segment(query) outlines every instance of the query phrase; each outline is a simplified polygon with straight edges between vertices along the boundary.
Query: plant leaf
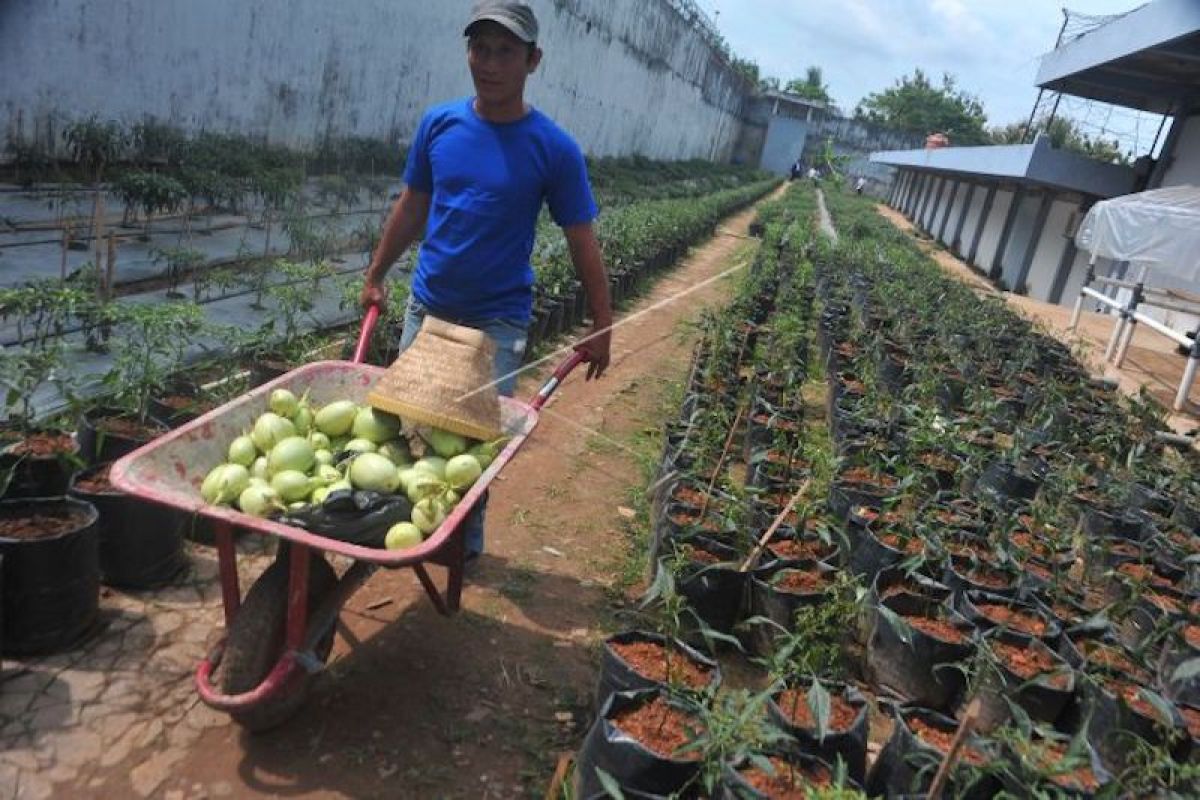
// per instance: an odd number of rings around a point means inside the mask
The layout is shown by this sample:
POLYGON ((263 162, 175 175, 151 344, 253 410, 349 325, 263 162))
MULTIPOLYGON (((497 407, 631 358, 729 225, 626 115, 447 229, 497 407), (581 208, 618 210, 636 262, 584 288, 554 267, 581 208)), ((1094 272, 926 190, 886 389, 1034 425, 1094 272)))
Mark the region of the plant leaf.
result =
POLYGON ((831 710, 831 696, 819 680, 814 678, 806 696, 808 706, 815 722, 818 741, 823 743, 825 737, 828 731, 828 727, 831 710))
POLYGON ((889 625, 897 637, 907 646, 912 646, 913 634, 911 627, 894 611, 881 603, 875 607, 880 615, 889 625))
POLYGON ((596 767, 595 772, 605 793, 613 800, 625 800, 625 797, 619 784, 613 776, 601 768, 596 767))
POLYGON ((1186 682, 1200 675, 1200 657, 1194 657, 1183 662, 1176 667, 1172 674, 1171 679, 1171 683, 1186 682))

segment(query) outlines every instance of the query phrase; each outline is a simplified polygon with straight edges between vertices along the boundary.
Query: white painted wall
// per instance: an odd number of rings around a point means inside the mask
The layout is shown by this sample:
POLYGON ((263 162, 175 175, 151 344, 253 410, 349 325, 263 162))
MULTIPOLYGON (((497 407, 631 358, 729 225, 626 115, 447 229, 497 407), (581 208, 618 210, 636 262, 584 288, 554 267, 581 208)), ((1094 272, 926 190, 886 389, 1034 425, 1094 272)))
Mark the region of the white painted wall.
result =
POLYGON ((955 223, 957 219, 958 210, 965 200, 965 194, 969 185, 960 181, 953 181, 947 192, 946 208, 937 221, 934 233, 943 244, 948 244, 953 236, 955 223))
MULTIPOLYGON (((129 124, 151 116, 191 131, 203 129, 266 136, 274 142, 304 147, 328 135, 363 135, 407 141, 427 105, 472 93, 461 30, 472 0, 357 0, 339 5, 318 0, 2 0, 0 12, 0 135, 55 140, 68 122, 95 114, 129 124)), ((728 158, 740 131, 746 87, 701 35, 663 0, 529 0, 540 20, 545 61, 529 84, 529 100, 569 129, 592 156, 639 154, 654 158, 728 158)))
POLYGON ((758 166, 779 176, 789 176, 791 167, 800 157, 804 150, 809 125, 803 120, 779 115, 770 117, 767 134, 758 166))
POLYGON ((988 193, 988 186, 978 186, 972 198, 972 202, 965 221, 961 237, 959 255, 965 258, 969 254, 981 221, 981 217, 988 193))
POLYGON ((930 223, 937 209, 939 200, 939 192, 941 192, 945 179, 939 177, 932 180, 928 202, 924 204, 919 222, 919 226, 924 232, 929 232, 930 228, 930 223))
POLYGON ((1162 187, 1185 185, 1200 186, 1200 113, 1187 119, 1174 148, 1174 160, 1163 175, 1162 187))
POLYGON ((1002 278, 1009 291, 1019 293, 1021 288, 1016 283, 1022 261, 1034 235, 1034 227, 1039 207, 1042 200, 1042 194, 1027 193, 1022 199, 1001 262, 1002 278))
POLYGON ((985 221, 985 226, 976 257, 975 266, 982 270, 986 273, 991 267, 1008 211, 1013 199, 1014 193, 1008 190, 997 190, 989 216, 985 221))
POLYGON ((1040 239, 1037 245, 1027 281, 1030 287, 1029 296, 1037 300, 1048 301, 1056 274, 1068 242, 1065 233, 1073 213, 1079 208, 1077 203, 1064 200, 1055 200, 1052 204, 1040 239))

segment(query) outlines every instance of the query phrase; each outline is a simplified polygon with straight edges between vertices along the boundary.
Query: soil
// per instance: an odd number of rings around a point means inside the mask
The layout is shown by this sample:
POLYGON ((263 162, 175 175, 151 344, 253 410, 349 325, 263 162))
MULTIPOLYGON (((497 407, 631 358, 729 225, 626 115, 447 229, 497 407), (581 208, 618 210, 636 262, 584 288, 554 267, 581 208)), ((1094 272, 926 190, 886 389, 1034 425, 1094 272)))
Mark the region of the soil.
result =
POLYGON ((915 555, 921 553, 924 548, 924 541, 918 536, 912 536, 904 537, 898 532, 877 536, 878 541, 895 550, 898 550, 909 555, 915 555))
POLYGON ((806 571, 787 569, 780 572, 772 579, 771 584, 778 591, 794 594, 810 594, 822 591, 829 583, 828 577, 818 570, 806 571))
POLYGON ((760 413, 752 416, 751 419, 757 425, 774 430, 780 430, 789 432, 798 430, 800 426, 797 422, 786 418, 765 413, 760 413))
POLYGON ((1027 572, 1040 579, 1047 582, 1052 582, 1054 575, 1050 569, 1042 565, 1029 561, 1021 564, 1027 572))
POLYGON ((707 686, 710 681, 710 670, 693 662, 673 647, 669 659, 663 646, 654 642, 639 641, 627 643, 610 643, 606 646, 628 664, 640 675, 650 680, 660 683, 683 684, 689 687, 699 689, 707 686))
POLYGON ((6 453, 15 456, 26 456, 41 457, 54 456, 73 452, 77 449, 77 445, 73 437, 69 434, 34 433, 16 442, 6 449, 6 453))
POLYGON ((837 481, 848 484, 866 485, 889 489, 893 488, 898 485, 898 481, 895 477, 864 467, 852 467, 839 473, 837 477, 837 481))
POLYGON ((135 440, 150 440, 161 433, 161 428, 153 423, 144 423, 138 420, 125 417, 104 417, 94 421, 95 428, 99 431, 109 435, 135 440))
POLYGON ((721 557, 703 549, 690 545, 685 545, 681 548, 681 554, 686 561, 708 565, 720 563, 722 559, 721 557))
POLYGON ((1019 548, 1030 552, 1044 559, 1052 559, 1060 553, 1046 543, 1035 538, 1035 534, 1028 531, 1020 531, 1013 534, 1010 540, 1013 545, 1019 548))
MULTIPOLYGON (((812 716, 807 700, 806 691, 797 689, 786 689, 775 698, 777 704, 794 726, 805 729, 815 729, 815 721, 812 716)), ((828 725, 828 731, 840 733, 848 731, 854 723, 860 710, 852 705, 840 694, 831 693, 831 704, 828 725)))
POLYGON ((918 460, 923 464, 931 469, 936 471, 952 473, 958 469, 958 462, 953 458, 945 454, 934 452, 926 452, 918 455, 918 460))
POLYGON ((1172 614, 1177 614, 1182 613, 1182 604, 1176 599, 1156 591, 1146 591, 1143 596, 1156 607, 1165 612, 1172 614))
POLYGON ((1134 711, 1140 715, 1156 722, 1161 719, 1155 707, 1147 700, 1141 696, 1141 685, 1115 678, 1104 678, 1103 683, 1105 688, 1111 693, 1119 697, 1134 711))
POLYGON ((1194 740, 1200 740, 1200 710, 1186 706, 1179 705, 1178 708, 1185 721, 1190 737, 1194 740))
POLYGON ((719 530, 721 526, 720 521, 716 519, 710 514, 707 514, 701 523, 699 513, 683 512, 676 512, 670 515, 671 522, 682 528, 696 528, 710 532, 719 530))
POLYGON ((691 742, 698 725, 697 721, 670 705, 659 695, 649 702, 619 713, 610 721, 620 730, 660 757, 681 761, 699 761, 700 753, 694 750, 677 756, 673 754, 691 742))
POLYGON ((741 777, 762 795, 778 800, 805 800, 810 796, 808 787, 829 787, 832 782, 832 775, 826 768, 820 765, 809 767, 791 764, 777 757, 770 757, 769 760, 774 770, 774 775, 768 774, 755 767, 738 770, 741 777))
POLYGON ((980 603, 975 605, 983 616, 997 625, 1008 627, 1020 632, 1040 637, 1045 634, 1047 626, 1045 621, 1033 612, 992 603, 980 603))
POLYGON ((1200 625, 1190 623, 1185 625, 1183 633, 1186 643, 1193 648, 1200 649, 1200 625))
POLYGON ((1100 786, 1099 780, 1090 766, 1084 765, 1065 771, 1060 771, 1069 749, 1066 744, 1047 740, 1041 740, 1036 743, 1026 742, 1023 751, 1038 770, 1044 773, 1054 773, 1045 775, 1047 780, 1063 788, 1079 790, 1093 794, 1100 786))
POLYGON ((1170 579, 1160 575, 1149 565, 1128 562, 1118 566, 1118 572, 1130 578, 1137 583, 1151 585, 1157 587, 1171 589, 1175 587, 1170 579))
POLYGON ((31 541, 54 538, 79 528, 86 523, 87 515, 80 510, 69 508, 56 511, 37 511, 26 515, 10 514, 0 517, 0 539, 31 541))
POLYGON ((1116 648, 1093 639, 1072 640, 1072 642, 1088 661, 1134 678, 1141 682, 1147 682, 1151 677, 1148 672, 1135 664, 1129 656, 1116 648))
POLYGON ((118 493, 117 489, 110 483, 109 476, 111 465, 107 465, 85 478, 77 479, 74 484, 76 489, 88 494, 103 494, 118 493))
MULTIPOLYGON (((158 791, 195 795, 194 785, 233 784, 232 797, 286 796, 292 800, 416 797, 480 800, 544 795, 559 753, 577 751, 591 718, 600 642, 616 627, 611 610, 634 604, 644 563, 626 563, 630 538, 645 537, 645 523, 626 519, 618 510, 646 487, 641 461, 662 444, 645 433, 663 430, 664 408, 673 414, 675 386, 684 381, 697 336, 689 322, 709 307, 729 301, 731 284, 727 279, 705 281, 750 260, 753 245, 744 238, 755 212, 752 208, 723 220, 722 231, 663 276, 628 309, 632 312, 659 304, 654 311, 631 319, 621 312, 613 337, 611 366, 602 379, 586 383, 581 370, 572 375, 543 409, 536 431, 493 485, 487 510, 487 549, 464 587, 461 612, 446 618, 434 611, 411 570, 381 570, 350 598, 340 618, 348 635, 338 635, 330 661, 298 715, 279 729, 252 737, 223 719, 186 747, 168 751, 162 741, 135 748, 126 762, 92 771, 69 795, 82 800, 135 796, 130 770, 160 753, 183 753, 158 791)), ((515 396, 530 398, 556 365, 554 359, 522 376, 515 396)), ((433 566, 429 575, 440 584, 445 571, 433 566)))
MULTIPOLYGON (((955 735, 955 731, 946 731, 928 724, 918 717, 913 716, 906 720, 909 730, 923 742, 943 754, 948 753, 955 735)), ((974 766, 983 765, 986 761, 986 757, 976 749, 968 745, 964 745, 961 750, 961 761, 974 766)))
POLYGON ((672 498, 684 504, 698 508, 703 507, 705 500, 705 495, 703 492, 686 485, 678 485, 672 492, 672 498))
POLYGON ((970 582, 991 589, 1002 589, 1011 585, 1011 577, 1006 573, 988 569, 981 567, 976 567, 963 574, 970 582))
POLYGON ((948 621, 913 615, 902 615, 906 622, 914 628, 936 639, 953 644, 958 644, 966 641, 966 634, 948 621))
POLYGON ((1044 676, 1043 682, 1056 689, 1067 690, 1071 684, 1071 675, 1062 669, 1062 665, 1054 659, 1048 651, 1036 646, 1017 645, 993 640, 991 644, 992 649, 1000 659, 1012 672, 1025 681, 1044 676))
POLYGON ((1142 552, 1141 548, 1131 543, 1125 542, 1117 542, 1110 545, 1110 553, 1123 556, 1138 558, 1142 557, 1142 552))
POLYGON ((778 559, 797 560, 822 560, 834 555, 837 551, 836 547, 819 539, 799 539, 789 538, 779 540, 771 543, 768 548, 778 559))
POLYGON ((1174 544, 1189 553, 1193 553, 1200 552, 1200 538, 1190 533, 1184 531, 1176 530, 1168 534, 1169 540, 1174 544))

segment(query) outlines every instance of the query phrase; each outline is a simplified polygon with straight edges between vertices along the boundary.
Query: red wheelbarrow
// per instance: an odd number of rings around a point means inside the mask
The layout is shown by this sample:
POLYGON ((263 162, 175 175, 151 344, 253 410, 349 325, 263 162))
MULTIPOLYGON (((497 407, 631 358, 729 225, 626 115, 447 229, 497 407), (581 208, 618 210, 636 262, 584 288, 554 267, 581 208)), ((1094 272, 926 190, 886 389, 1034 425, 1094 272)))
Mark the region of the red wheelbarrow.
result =
POLYGON ((461 524, 504 466, 509 463, 537 424, 540 409, 584 356, 577 352, 566 358, 529 404, 501 397, 502 428, 510 440, 444 522, 417 547, 396 551, 359 546, 228 508, 205 504, 198 490, 206 472, 226 459, 227 443, 250 427, 267 406, 270 392, 283 387, 320 405, 340 398, 362 402, 385 369, 362 364, 379 312, 369 308, 352 361, 314 362, 284 375, 154 441, 118 461, 111 470, 111 481, 122 492, 207 518, 215 534, 227 634, 199 665, 194 676, 198 693, 207 705, 226 712, 249 730, 263 730, 282 723, 304 703, 312 677, 322 669, 332 647, 335 624, 344 602, 379 568, 411 567, 437 610, 446 615, 459 610, 466 550, 461 524), (234 529, 282 538, 279 555, 242 598, 238 581, 234 529), (323 556, 326 551, 354 560, 340 578, 323 556), (436 585, 427 567, 433 563, 447 569, 444 591, 436 585))

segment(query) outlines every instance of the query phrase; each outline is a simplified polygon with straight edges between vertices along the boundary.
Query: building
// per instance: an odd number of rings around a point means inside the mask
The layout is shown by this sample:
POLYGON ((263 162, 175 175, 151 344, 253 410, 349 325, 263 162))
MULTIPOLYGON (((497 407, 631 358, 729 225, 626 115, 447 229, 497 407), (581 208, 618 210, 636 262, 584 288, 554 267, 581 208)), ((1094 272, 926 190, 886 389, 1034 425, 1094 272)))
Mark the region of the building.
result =
MULTIPOLYGON (((1052 147, 1045 136, 1023 145, 880 151, 872 154, 871 161, 897 170, 886 199, 915 224, 1004 289, 1054 303, 1072 305, 1087 275, 1089 255, 1075 250, 1074 229, 1092 204, 1101 199, 1154 188, 1200 183, 1200 3, 1195 0, 1155 0, 1056 48, 1043 56, 1036 83, 1043 89, 1162 115, 1171 122, 1158 158, 1141 157, 1131 166, 1107 164, 1052 147)), ((1097 263, 1097 274, 1123 275, 1130 265, 1097 263)), ((1182 328, 1195 326, 1191 317, 1173 321, 1182 328)), ((1169 279, 1157 283, 1171 289, 1169 279)))

